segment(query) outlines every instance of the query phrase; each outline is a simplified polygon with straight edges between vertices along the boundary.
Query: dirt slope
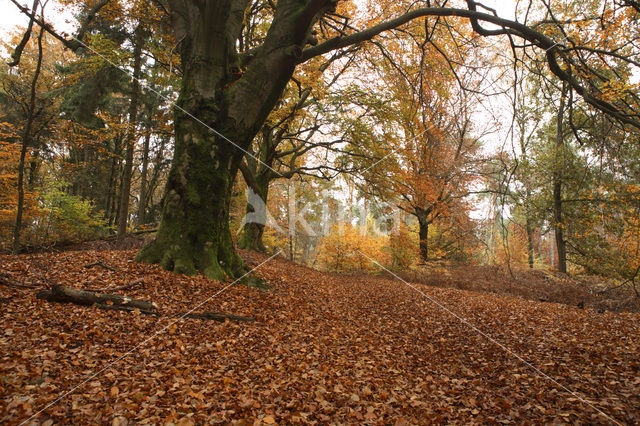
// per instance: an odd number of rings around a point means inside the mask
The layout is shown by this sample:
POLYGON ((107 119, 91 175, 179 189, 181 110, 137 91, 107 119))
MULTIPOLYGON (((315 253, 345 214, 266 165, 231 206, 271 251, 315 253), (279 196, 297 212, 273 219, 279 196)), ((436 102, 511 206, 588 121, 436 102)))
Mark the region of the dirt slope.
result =
MULTIPOLYGON (((155 301, 167 315, 194 307, 255 317, 256 323, 220 323, 189 319, 160 318, 77 306, 52 304, 35 299, 36 290, 0 286, 0 423, 19 424, 63 396, 31 421, 80 424, 141 422, 210 423, 314 423, 427 424, 431 422, 462 424, 491 422, 537 424, 545 422, 609 424, 613 422, 581 400, 585 399, 621 424, 640 423, 640 313, 611 313, 460 290, 418 285, 426 298, 398 280, 322 273, 275 258, 262 265, 256 273, 272 283, 268 291, 236 285, 218 294, 224 285, 201 277, 176 276, 152 266, 133 263, 134 251, 92 251, 0 257, 1 268, 23 284, 41 286, 54 282, 81 288, 117 287, 142 277, 145 281, 126 295, 155 301), (573 396, 429 300, 433 298, 570 390, 573 396), (97 260, 118 270, 83 266, 97 260)), ((266 257, 244 253, 250 265, 260 264, 266 257)))

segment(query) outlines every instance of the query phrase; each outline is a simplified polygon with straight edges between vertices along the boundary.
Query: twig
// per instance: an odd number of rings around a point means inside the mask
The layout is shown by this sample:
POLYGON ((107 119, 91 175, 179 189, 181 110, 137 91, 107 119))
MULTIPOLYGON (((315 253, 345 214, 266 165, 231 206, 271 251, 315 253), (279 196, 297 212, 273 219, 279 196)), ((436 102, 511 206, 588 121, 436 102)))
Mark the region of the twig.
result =
POLYGON ((226 320, 234 321, 255 322, 255 318, 237 315, 221 313, 208 311, 204 311, 206 312, 198 313, 178 314, 175 316, 182 316, 187 318, 200 319, 212 320, 220 322, 224 322, 226 320))
POLYGON ((105 241, 113 241, 118 240, 124 238, 122 237, 135 236, 150 233, 157 232, 158 228, 154 226, 154 228, 135 230, 126 234, 122 235, 111 235, 106 237, 101 240, 105 241))
POLYGON ((107 287, 96 289, 91 288, 85 289, 86 291, 97 292, 101 292, 109 290, 109 291, 118 290, 123 290, 130 289, 136 286, 145 282, 144 278, 139 278, 127 284, 117 287, 107 287))
POLYGON ((9 275, 4 273, 0 273, 0 284, 11 287, 21 288, 28 289, 35 289, 39 288, 38 286, 30 285, 23 284, 9 277, 9 275))
POLYGON ((118 272, 118 270, 99 261, 84 265, 84 268, 90 268, 94 266, 99 266, 106 269, 110 270, 114 272, 118 272))

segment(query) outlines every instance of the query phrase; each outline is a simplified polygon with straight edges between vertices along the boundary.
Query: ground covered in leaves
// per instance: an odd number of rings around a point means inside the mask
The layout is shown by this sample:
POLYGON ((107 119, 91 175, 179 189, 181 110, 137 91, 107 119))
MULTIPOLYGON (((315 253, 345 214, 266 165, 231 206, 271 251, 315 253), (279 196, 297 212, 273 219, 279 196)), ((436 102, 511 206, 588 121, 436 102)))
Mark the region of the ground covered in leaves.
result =
MULTIPOLYGON (((640 423, 640 314, 606 312, 485 293, 415 284, 416 290, 398 280, 379 277, 322 273, 275 257, 258 268, 256 274, 270 282, 271 290, 232 286, 198 277, 173 275, 155 266, 133 263, 134 250, 73 252, 0 257, 0 264, 11 279, 36 288, 59 283, 80 288, 116 288, 139 279, 141 284, 117 293, 154 301, 168 315, 193 308, 255 317, 256 323, 219 322, 151 316, 70 305, 53 304, 34 298, 38 289, 0 286, 0 423, 88 424, 167 423, 185 424, 364 423, 374 424, 483 423, 543 423, 635 424, 640 423), (99 261, 115 270, 83 266, 99 261)), ((254 267, 268 258, 244 252, 245 259, 254 267)))
POLYGON ((609 279, 598 276, 582 274, 563 274, 543 269, 531 269, 521 266, 494 265, 490 266, 449 263, 433 261, 428 265, 423 265, 407 271, 396 272, 400 277, 408 281, 434 286, 495 293, 536 301, 551 302, 596 309, 596 311, 631 312, 640 312, 640 286, 634 282, 609 279))

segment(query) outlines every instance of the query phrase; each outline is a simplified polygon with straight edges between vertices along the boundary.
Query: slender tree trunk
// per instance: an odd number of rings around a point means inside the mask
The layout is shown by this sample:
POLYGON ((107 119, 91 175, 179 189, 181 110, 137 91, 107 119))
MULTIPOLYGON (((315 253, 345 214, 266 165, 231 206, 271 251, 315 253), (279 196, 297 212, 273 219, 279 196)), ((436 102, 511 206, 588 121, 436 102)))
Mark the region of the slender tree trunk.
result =
MULTIPOLYGON (((111 221, 112 213, 112 200, 115 196, 116 181, 115 183, 117 161, 115 156, 112 156, 111 160, 110 173, 109 173, 107 190, 104 201, 104 211, 105 219, 111 221)), ((117 145, 117 137, 114 141, 114 154, 116 151, 117 145)))
MULTIPOLYGON (((39 156, 40 154, 39 149, 35 149, 32 155, 31 160, 29 166, 29 172, 28 187, 30 190, 34 190, 36 183, 40 166, 39 156)), ((40 146, 40 142, 36 140, 35 145, 40 146)))
POLYGON ((255 188, 250 189, 246 210, 246 216, 247 222, 244 226, 242 235, 238 243, 239 248, 263 252, 267 251, 262 240, 267 218, 267 212, 266 205, 269 187, 269 179, 259 174, 255 179, 255 188))
POLYGON ((25 132, 23 138, 18 165, 18 173, 17 184, 18 194, 16 218, 13 235, 13 252, 18 254, 20 247, 20 234, 22 225, 22 221, 24 201, 24 172, 25 160, 28 144, 28 137, 25 132))
POLYGON ((556 157, 555 168, 553 176, 553 198, 554 226, 558 264, 558 271, 562 273, 567 273, 566 244, 563 230, 564 226, 562 214, 562 170, 563 164, 559 164, 558 160, 564 157, 563 119, 565 106, 565 98, 567 90, 567 86, 565 82, 563 85, 557 117, 556 148, 556 157))
POLYGON ((168 138, 162 138, 156 155, 152 162, 152 171, 150 179, 148 181, 146 192, 146 205, 147 211, 145 212, 147 220, 157 221, 157 217, 149 218, 149 211, 154 208, 153 199, 155 191, 158 185, 161 174, 164 168, 162 163, 163 163, 165 148, 168 138))
POLYGON ((131 99, 129 109, 129 127, 126 142, 126 151, 123 177, 121 185, 120 202, 118 220, 118 228, 117 232, 120 237, 127 232, 130 192, 133 167, 133 157, 135 145, 139 95, 140 88, 139 81, 141 71, 142 53, 142 49, 145 37, 142 26, 139 24, 134 33, 134 61, 131 99))
POLYGON ((294 236, 290 234, 289 237, 289 260, 293 262, 295 258, 294 253, 294 236))
POLYGON ((151 127, 150 125, 144 140, 142 158, 142 167, 140 179, 141 179, 140 186, 140 193, 137 217, 137 224, 142 225, 146 223, 147 190, 147 172, 149 160, 149 151, 151 132, 151 127))
POLYGON ((275 128, 267 125, 262 127, 260 148, 257 154, 260 159, 260 163, 254 153, 244 159, 245 163, 241 170, 248 187, 248 195, 243 233, 238 243, 239 248, 263 252, 267 252, 262 240, 267 219, 267 206, 269 186, 274 175, 271 168, 273 162, 275 149, 281 140, 282 133, 274 134, 275 128))
POLYGON ((119 194, 118 189, 122 177, 121 150, 121 135, 118 135, 115 140, 114 149, 114 153, 112 165, 112 183, 110 189, 110 195, 108 209, 109 213, 108 217, 109 225, 113 226, 116 222, 118 215, 119 194))
POLYGON ((428 235, 429 227, 430 222, 428 221, 427 216, 423 211, 418 211, 416 215, 418 219, 419 229, 419 244, 420 254, 421 260, 425 263, 429 261, 428 235))
POLYGON ((528 245, 528 261, 530 269, 534 269, 534 254, 533 233, 533 229, 530 218, 526 218, 526 229, 528 245))
POLYGON ((42 40, 44 32, 41 28, 38 37, 38 56, 30 90, 30 96, 27 119, 24 130, 22 140, 22 144, 18 166, 18 173, 17 186, 18 194, 16 220, 13 232, 13 249, 14 253, 19 252, 20 246, 20 235, 21 231, 24 206, 24 177, 26 153, 30 144, 31 136, 31 130, 33 126, 36 100, 37 84, 41 69, 43 53, 42 40))
POLYGON ((111 224, 116 226, 117 231, 118 220, 120 213, 121 202, 122 196, 121 197, 122 191, 122 184, 124 173, 123 163, 122 159, 119 159, 118 164, 118 180, 119 184, 117 188, 117 193, 113 199, 113 218, 112 216, 111 224))

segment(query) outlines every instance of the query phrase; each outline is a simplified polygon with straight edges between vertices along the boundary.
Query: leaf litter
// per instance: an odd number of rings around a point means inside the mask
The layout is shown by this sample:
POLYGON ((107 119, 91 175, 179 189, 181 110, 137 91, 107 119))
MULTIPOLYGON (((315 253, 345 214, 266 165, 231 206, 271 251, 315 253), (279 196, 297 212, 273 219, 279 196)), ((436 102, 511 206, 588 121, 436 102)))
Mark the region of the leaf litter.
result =
MULTIPOLYGON (((0 257, 2 268, 14 281, 43 288, 56 283, 78 288, 120 288, 137 279, 141 284, 113 293, 153 301, 166 316, 157 319, 134 312, 108 311, 36 300, 34 289, 0 286, 0 423, 17 424, 27 420, 36 424, 195 424, 313 424, 334 423, 367 424, 490 423, 511 424, 568 423, 608 424, 613 420, 625 424, 640 423, 640 313, 601 313, 560 304, 535 302, 502 295, 420 285, 419 289, 575 393, 571 395, 398 280, 368 275, 345 275, 321 272, 277 258, 265 263, 254 273, 270 283, 270 290, 235 285, 203 304, 200 309, 255 317, 256 323, 214 322, 170 317, 198 305, 228 285, 199 276, 174 275, 153 265, 134 263, 135 250, 117 251, 85 251, 0 257), (112 268, 84 268, 95 261, 112 268), (608 415, 609 419, 585 403, 585 399, 608 415)), ((247 264, 257 265, 268 257, 243 251, 247 264)))

